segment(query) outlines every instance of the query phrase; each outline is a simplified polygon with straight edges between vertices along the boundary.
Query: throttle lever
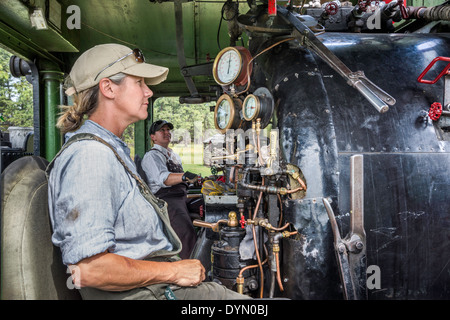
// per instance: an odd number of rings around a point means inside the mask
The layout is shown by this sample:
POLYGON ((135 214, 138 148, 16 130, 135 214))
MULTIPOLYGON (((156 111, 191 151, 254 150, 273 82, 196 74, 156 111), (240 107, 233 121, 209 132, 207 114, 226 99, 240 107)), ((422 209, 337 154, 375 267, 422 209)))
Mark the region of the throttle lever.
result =
POLYGON ((346 64, 342 61, 317 38, 311 30, 289 11, 285 8, 278 6, 278 12, 283 19, 292 25, 294 37, 298 39, 300 43, 304 44, 313 50, 316 54, 342 77, 346 80, 348 84, 356 89, 376 108, 378 112, 383 113, 389 110, 389 105, 393 105, 397 102, 394 98, 366 78, 361 71, 352 72, 346 64))
POLYGON ((363 163, 363 155, 355 155, 350 158, 351 164, 350 168, 351 172, 350 183, 351 201, 350 229, 345 238, 341 237, 332 207, 327 199, 323 197, 323 202, 329 218, 334 238, 334 243, 340 276, 344 292, 344 298, 348 300, 358 300, 367 299, 366 274, 366 236, 364 226, 364 212, 363 163))

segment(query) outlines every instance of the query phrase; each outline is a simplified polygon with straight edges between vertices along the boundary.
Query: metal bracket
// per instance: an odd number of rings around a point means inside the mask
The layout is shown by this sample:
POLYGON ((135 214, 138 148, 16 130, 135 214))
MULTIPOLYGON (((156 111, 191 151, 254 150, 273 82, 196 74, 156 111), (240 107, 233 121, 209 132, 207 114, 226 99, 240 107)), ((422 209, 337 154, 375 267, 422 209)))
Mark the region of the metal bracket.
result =
POLYGON ((182 5, 183 0, 174 0, 175 21, 176 27, 176 36, 177 54, 179 66, 189 91, 192 97, 198 98, 199 94, 194 82, 191 76, 182 71, 187 67, 186 64, 186 60, 184 48, 183 22, 182 5))
POLYGON ((362 71, 353 72, 330 50, 315 36, 314 32, 299 20, 293 13, 282 7, 278 6, 278 11, 283 19, 294 27, 293 36, 303 45, 305 45, 312 49, 318 56, 346 80, 348 84, 356 89, 381 113, 388 111, 390 106, 395 104, 396 100, 391 96, 373 83, 365 77, 362 71))
POLYGON ((444 76, 444 94, 443 105, 445 109, 445 111, 450 111, 450 74, 446 74, 448 75, 444 76))
POLYGON ((334 237, 334 243, 336 256, 341 280, 343 287, 343 292, 345 300, 362 300, 367 299, 367 291, 366 282, 367 278, 366 271, 366 236, 364 226, 364 216, 363 159, 363 155, 355 155, 351 157, 351 179, 350 183, 351 201, 350 228, 349 232, 344 239, 341 237, 332 207, 327 199, 323 197, 323 202, 327 211, 334 237))

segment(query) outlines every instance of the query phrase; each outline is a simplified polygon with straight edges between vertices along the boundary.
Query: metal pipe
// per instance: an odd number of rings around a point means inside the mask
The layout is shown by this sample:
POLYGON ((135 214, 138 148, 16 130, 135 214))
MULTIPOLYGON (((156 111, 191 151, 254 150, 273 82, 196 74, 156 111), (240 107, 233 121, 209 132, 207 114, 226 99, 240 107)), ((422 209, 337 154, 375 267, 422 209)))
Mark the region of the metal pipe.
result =
POLYGON ((276 270, 277 268, 276 275, 277 281, 281 291, 285 291, 284 290, 281 279, 281 275, 279 261, 279 252, 274 252, 276 264, 276 270))
POLYGON ((49 71, 45 70, 43 71, 44 93, 45 108, 44 114, 45 124, 45 157, 48 161, 52 160, 59 150, 61 146, 61 136, 59 131, 57 130, 56 125, 58 114, 58 107, 61 103, 60 98, 60 85, 63 80, 63 73, 59 71, 49 71))
MULTIPOLYGON (((252 225, 252 232, 255 249, 257 259, 259 268, 260 270, 260 298, 263 298, 264 276, 261 260, 259 253, 257 242, 256 235, 255 225, 252 225)), ((261 202, 263 192, 260 192, 253 216, 255 218, 261 202)))
MULTIPOLYGON (((283 194, 281 195, 289 194, 297 192, 301 190, 306 190, 306 187, 305 183, 301 180, 299 176, 298 175, 296 180, 297 180, 301 186, 301 187, 294 189, 290 190, 284 187, 266 186, 260 185, 262 186, 256 186, 245 182, 247 175, 247 174, 250 169, 251 168, 248 168, 244 169, 244 175, 242 181, 239 183, 245 188, 246 188, 262 192, 270 193, 271 194, 283 194)), ((285 172, 291 174, 290 170, 285 172)))
POLYGON ((219 225, 222 224, 227 224, 228 222, 228 220, 223 219, 216 221, 218 222, 212 223, 206 222, 202 220, 196 219, 194 220, 193 221, 193 225, 199 227, 209 228, 213 230, 215 232, 219 232, 219 225))

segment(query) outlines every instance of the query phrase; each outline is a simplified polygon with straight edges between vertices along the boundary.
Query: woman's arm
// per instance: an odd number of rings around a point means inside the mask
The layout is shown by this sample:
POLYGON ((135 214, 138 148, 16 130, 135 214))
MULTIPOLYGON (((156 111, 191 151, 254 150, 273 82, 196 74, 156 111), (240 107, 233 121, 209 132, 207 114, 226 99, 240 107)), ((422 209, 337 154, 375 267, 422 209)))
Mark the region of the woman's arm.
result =
POLYGON ((205 270, 200 261, 193 259, 183 260, 172 262, 160 262, 132 259, 112 253, 105 252, 82 260, 75 265, 68 266, 72 273, 72 277, 74 282, 77 287, 92 287, 108 291, 122 291, 159 283, 170 283, 182 286, 195 286, 202 282, 205 278, 205 270))

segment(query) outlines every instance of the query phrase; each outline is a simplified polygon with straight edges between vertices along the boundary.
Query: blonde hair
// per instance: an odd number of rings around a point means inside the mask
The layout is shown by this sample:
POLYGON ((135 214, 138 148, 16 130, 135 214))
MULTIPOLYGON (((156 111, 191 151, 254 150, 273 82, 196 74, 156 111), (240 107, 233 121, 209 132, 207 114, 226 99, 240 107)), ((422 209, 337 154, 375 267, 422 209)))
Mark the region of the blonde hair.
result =
MULTIPOLYGON (((99 88, 98 84, 93 87, 87 89, 81 92, 76 92, 73 96, 73 105, 69 106, 63 105, 58 106, 63 110, 57 122, 56 126, 61 132, 63 134, 74 131, 80 128, 86 116, 90 116, 96 109, 98 104, 99 88)), ((116 84, 120 84, 126 76, 123 72, 107 77, 116 84)), ((70 77, 66 77, 65 86, 68 87, 72 86, 70 77)))

